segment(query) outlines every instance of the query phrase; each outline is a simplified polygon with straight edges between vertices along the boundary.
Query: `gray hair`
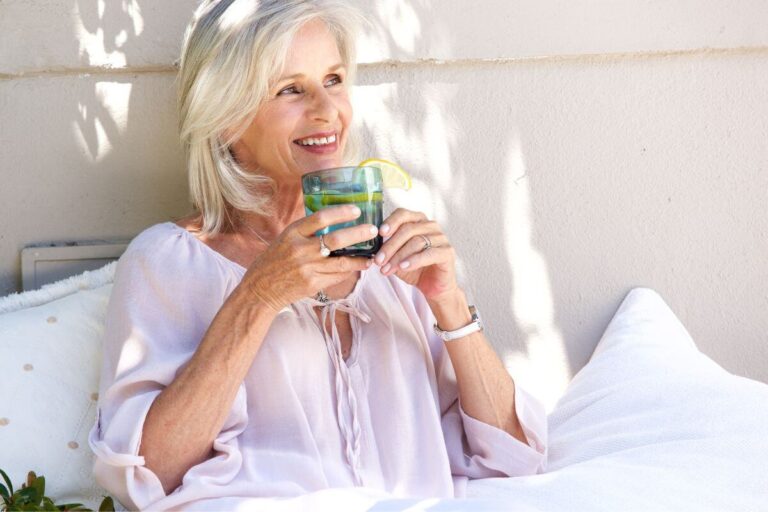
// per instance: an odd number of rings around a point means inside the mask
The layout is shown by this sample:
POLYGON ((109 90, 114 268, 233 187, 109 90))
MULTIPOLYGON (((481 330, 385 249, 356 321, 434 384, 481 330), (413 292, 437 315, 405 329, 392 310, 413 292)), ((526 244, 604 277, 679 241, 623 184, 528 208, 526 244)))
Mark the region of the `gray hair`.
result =
POLYGON ((363 21, 358 12, 342 0, 203 0, 195 12, 185 34, 178 78, 178 99, 180 138, 186 150, 190 192, 193 205, 203 217, 202 234, 211 235, 232 227, 231 209, 268 214, 270 197, 253 190, 263 190, 265 185, 274 192, 274 182, 268 177, 243 169, 235 160, 230 151, 231 145, 241 137, 253 116, 268 95, 272 80, 279 76, 293 36, 307 21, 322 19, 336 39, 340 54, 347 69, 347 85, 352 83, 355 70, 355 33, 363 21))

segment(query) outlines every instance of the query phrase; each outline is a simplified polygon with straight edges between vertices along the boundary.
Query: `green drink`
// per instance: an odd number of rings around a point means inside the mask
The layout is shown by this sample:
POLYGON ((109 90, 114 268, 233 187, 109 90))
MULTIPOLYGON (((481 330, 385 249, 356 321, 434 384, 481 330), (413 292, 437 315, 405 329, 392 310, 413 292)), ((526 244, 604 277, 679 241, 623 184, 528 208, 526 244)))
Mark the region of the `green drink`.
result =
MULTIPOLYGON (((302 177, 305 211, 308 216, 325 207, 347 204, 353 204, 361 210, 361 215, 353 221, 330 226, 316 232, 317 236, 324 235, 336 230, 361 224, 373 224, 379 228, 383 220, 383 198, 381 174, 377 167, 343 167, 312 172, 302 177)), ((378 235, 373 239, 331 252, 331 256, 360 256, 371 257, 381 248, 382 237, 378 235)))

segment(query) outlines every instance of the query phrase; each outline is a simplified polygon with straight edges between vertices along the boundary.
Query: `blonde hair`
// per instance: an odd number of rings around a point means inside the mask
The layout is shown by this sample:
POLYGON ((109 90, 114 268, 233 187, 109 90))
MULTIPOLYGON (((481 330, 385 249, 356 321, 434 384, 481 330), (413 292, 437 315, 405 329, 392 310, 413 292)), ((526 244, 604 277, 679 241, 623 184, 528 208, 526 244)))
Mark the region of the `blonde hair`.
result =
POLYGON ((193 205, 202 216, 202 234, 213 235, 232 227, 231 209, 267 214, 271 195, 253 192, 267 188, 274 192, 273 181, 268 177, 243 169, 235 160, 230 151, 231 145, 241 137, 258 108, 267 97, 272 80, 279 76, 293 36, 306 22, 317 19, 323 20, 335 38, 343 61, 347 69, 347 83, 351 85, 355 70, 355 30, 363 22, 358 12, 341 0, 202 0, 185 33, 178 77, 178 102, 180 137, 186 151, 190 192, 193 205))

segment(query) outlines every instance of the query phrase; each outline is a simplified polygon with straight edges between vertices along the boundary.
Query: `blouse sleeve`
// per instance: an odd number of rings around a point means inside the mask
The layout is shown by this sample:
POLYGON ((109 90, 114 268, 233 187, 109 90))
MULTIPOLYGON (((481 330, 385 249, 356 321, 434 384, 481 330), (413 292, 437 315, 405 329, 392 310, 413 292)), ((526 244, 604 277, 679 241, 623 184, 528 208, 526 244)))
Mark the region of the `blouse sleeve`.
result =
POLYGON ((533 475, 545 471, 547 448, 547 419, 543 406, 531 395, 515 384, 515 409, 528 443, 524 443, 502 430, 471 417, 463 409, 459 400, 456 376, 444 341, 435 334, 433 328, 435 318, 423 295, 414 287, 414 302, 428 340, 436 374, 442 428, 448 453, 451 470, 454 476, 462 476, 472 479, 495 477, 533 475))
MULTIPOLYGON (((192 357, 206 330, 225 298, 226 291, 224 270, 195 264, 200 259, 183 235, 174 233, 161 239, 151 236, 152 227, 131 243, 118 264, 106 317, 99 401, 96 422, 89 434, 89 444, 95 455, 94 472, 97 482, 130 509, 143 509, 166 496, 159 478, 145 466, 145 458, 138 455, 145 418, 154 400, 192 357)), ((225 424, 213 444, 216 455, 189 470, 174 493, 181 492, 189 480, 207 474, 214 474, 221 480, 233 479, 240 468, 241 460, 237 438, 248 422, 244 384, 241 384, 225 424)))

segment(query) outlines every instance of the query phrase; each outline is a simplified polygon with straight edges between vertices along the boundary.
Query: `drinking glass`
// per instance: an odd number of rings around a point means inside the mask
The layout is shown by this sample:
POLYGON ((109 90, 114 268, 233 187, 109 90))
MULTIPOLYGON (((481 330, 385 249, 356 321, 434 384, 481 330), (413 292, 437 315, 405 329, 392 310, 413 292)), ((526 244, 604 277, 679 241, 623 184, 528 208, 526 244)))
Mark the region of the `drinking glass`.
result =
MULTIPOLYGON (((344 204, 354 204, 362 211, 361 215, 352 221, 330 226, 316 232, 317 237, 336 230, 361 224, 372 224, 379 228, 383 219, 383 189, 380 169, 376 167, 354 167, 350 166, 314 171, 302 176, 302 186, 304 197, 305 212, 308 216, 323 208, 344 204)), ((332 251, 330 256, 356 256, 373 257, 382 245, 382 236, 378 235, 373 239, 332 251)))

